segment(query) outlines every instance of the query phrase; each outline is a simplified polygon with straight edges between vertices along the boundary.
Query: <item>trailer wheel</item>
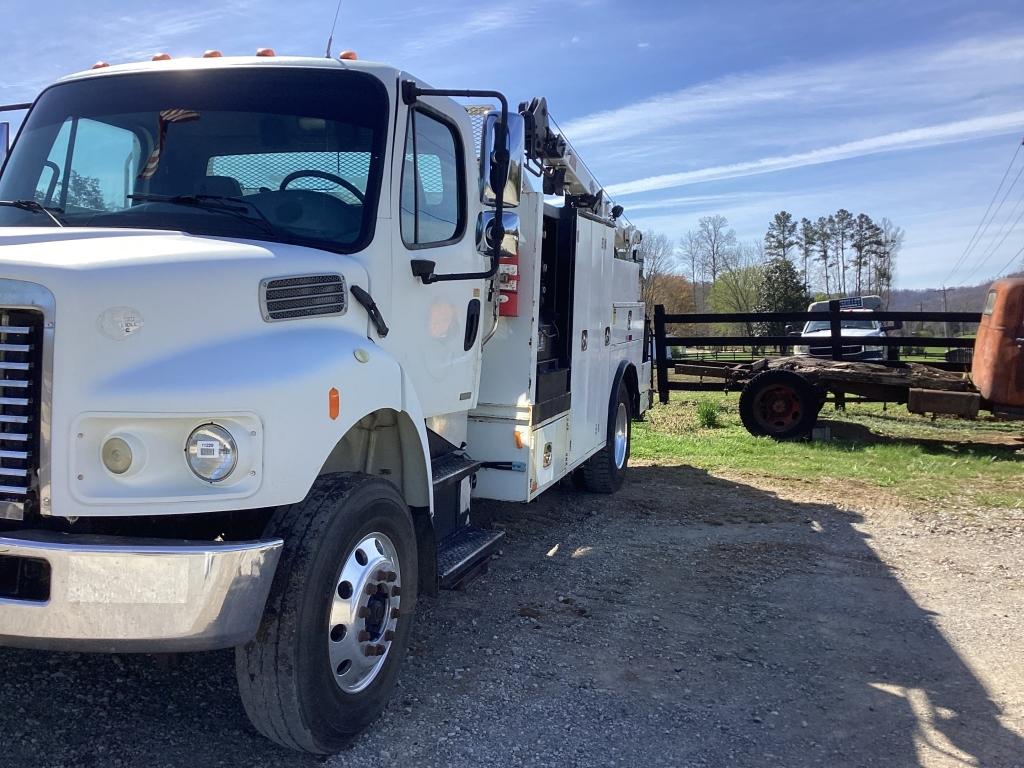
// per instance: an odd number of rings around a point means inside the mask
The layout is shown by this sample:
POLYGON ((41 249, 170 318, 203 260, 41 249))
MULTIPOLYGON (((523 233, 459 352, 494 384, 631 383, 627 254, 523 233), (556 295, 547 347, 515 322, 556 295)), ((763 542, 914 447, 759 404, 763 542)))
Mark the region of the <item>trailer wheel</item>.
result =
POLYGON ((607 441, 604 447, 581 466, 584 489, 598 493, 613 493, 621 487, 631 451, 631 399, 625 383, 620 381, 614 406, 610 411, 610 416, 607 441))
POLYGON ((361 474, 339 474, 320 477, 304 501, 278 510, 269 523, 269 534, 281 536, 285 543, 261 625, 254 640, 236 649, 236 673, 243 705, 254 727, 271 740, 293 749, 323 755, 335 753, 380 715, 395 684, 401 660, 405 656, 417 593, 417 561, 415 533, 410 512, 396 488, 385 480, 361 474))
POLYGON ((783 370, 769 370, 755 375, 743 388, 739 401, 739 409, 743 426, 754 436, 767 436, 780 441, 803 438, 811 433, 822 404, 821 396, 806 379, 798 374, 783 370))

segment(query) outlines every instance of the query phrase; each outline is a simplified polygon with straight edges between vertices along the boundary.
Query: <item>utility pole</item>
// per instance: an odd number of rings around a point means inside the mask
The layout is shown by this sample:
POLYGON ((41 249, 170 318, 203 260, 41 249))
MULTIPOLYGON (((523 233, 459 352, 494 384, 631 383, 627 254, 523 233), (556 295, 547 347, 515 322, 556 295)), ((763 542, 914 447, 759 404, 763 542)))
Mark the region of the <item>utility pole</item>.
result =
MULTIPOLYGON (((943 297, 943 311, 948 313, 948 305, 947 294, 948 288, 944 286, 941 290, 943 297)), ((944 335, 948 340, 949 336, 949 328, 948 321, 945 319, 943 323, 944 327, 944 335)), ((947 353, 949 352, 949 348, 947 346, 947 353)))

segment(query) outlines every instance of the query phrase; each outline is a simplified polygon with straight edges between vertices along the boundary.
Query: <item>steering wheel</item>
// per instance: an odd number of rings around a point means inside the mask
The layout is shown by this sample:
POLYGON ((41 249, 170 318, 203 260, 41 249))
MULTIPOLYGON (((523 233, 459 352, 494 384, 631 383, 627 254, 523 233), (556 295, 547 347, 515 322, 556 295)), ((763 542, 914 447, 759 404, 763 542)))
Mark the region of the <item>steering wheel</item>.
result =
POLYGON ((335 174, 319 170, 310 169, 306 170, 298 170, 288 174, 281 182, 279 186, 279 190, 286 190, 289 184, 294 181, 301 178, 317 178, 329 181, 343 187, 357 198, 360 203, 365 204, 365 194, 355 185, 335 174))

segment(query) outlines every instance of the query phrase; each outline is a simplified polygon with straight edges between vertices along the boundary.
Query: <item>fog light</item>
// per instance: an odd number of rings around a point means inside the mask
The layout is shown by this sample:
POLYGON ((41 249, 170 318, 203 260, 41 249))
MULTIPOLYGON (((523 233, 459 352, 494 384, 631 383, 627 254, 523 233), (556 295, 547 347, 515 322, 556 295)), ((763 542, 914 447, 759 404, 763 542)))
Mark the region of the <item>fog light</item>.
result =
POLYGON ((186 444, 186 455, 191 470, 204 481, 217 482, 227 478, 234 470, 237 464, 237 449, 236 444, 228 430, 215 424, 206 424, 195 429, 190 435, 186 444))
POLYGON ((130 446, 125 440, 119 437, 112 437, 103 444, 101 451, 103 463, 110 472, 117 475, 123 474, 131 468, 133 459, 133 454, 130 446))

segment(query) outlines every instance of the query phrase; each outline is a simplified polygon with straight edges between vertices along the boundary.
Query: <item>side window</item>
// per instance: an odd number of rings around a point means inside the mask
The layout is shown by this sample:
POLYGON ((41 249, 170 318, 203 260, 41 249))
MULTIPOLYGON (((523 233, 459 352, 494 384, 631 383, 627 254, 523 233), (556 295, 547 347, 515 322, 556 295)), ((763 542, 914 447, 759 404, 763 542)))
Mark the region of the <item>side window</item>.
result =
POLYGON ((993 313, 997 296, 997 291, 990 291, 987 295, 985 304, 983 314, 990 315, 993 313))
POLYGON ((37 200, 47 205, 55 205, 65 208, 81 208, 99 211, 115 211, 127 208, 135 174, 138 168, 141 151, 137 137, 131 131, 105 123, 86 119, 65 122, 57 134, 38 182, 35 194, 37 200), (70 157, 70 168, 65 167, 70 157))
POLYGON ((401 234, 406 245, 416 247, 442 244, 458 238, 465 229, 465 186, 461 143, 453 127, 420 110, 412 110, 406 140, 401 183, 401 234))

